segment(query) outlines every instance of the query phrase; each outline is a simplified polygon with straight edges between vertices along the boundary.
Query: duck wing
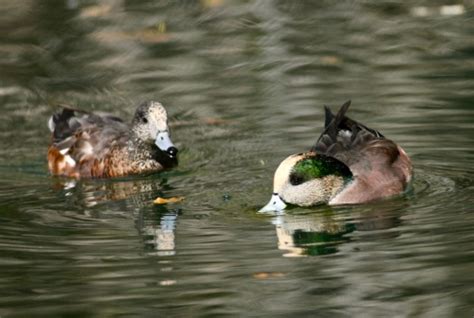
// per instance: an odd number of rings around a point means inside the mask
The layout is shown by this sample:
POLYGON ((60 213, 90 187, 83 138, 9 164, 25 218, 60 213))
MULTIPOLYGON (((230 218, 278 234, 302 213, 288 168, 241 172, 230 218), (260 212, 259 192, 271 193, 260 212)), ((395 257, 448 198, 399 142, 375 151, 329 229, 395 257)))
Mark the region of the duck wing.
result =
POLYGON ((84 128, 92 126, 97 127, 101 127, 105 125, 112 125, 122 129, 127 129, 127 125, 123 123, 123 120, 111 114, 105 113, 93 113, 71 107, 70 106, 60 105, 60 110, 51 116, 48 122, 48 126, 53 135, 53 142, 56 143, 63 141, 74 134, 79 130, 84 130, 84 128))
POLYGON ((325 107, 325 128, 315 144, 310 150, 327 155, 338 159, 350 167, 351 166, 366 157, 366 151, 373 152, 374 149, 380 149, 383 153, 384 161, 388 156, 389 160, 395 160, 398 153, 396 144, 384 137, 381 133, 362 124, 350 118, 345 115, 351 103, 350 100, 343 104, 335 116, 326 105, 325 107))
POLYGON ((58 154, 63 156, 69 164, 70 168, 80 169, 80 165, 100 161, 109 153, 112 147, 119 147, 125 145, 129 135, 129 127, 118 117, 108 114, 101 114, 92 113, 68 107, 62 107, 62 109, 51 117, 48 123, 49 128, 52 132, 52 143, 50 149, 54 149, 58 154))

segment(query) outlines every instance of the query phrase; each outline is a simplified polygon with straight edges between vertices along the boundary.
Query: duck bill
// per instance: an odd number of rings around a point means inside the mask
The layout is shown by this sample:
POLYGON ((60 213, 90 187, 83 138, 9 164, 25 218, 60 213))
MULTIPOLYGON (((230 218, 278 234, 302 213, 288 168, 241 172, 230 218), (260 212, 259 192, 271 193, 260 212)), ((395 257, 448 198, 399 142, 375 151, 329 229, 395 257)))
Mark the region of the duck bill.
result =
POLYGON ((157 145, 159 149, 166 153, 171 157, 175 157, 177 152, 177 149, 170 139, 169 132, 167 131, 162 131, 157 134, 155 141, 156 146, 157 145))
POLYGON ((278 194, 273 194, 269 203, 259 210, 259 212, 279 212, 283 211, 286 207, 287 206, 283 200, 282 200, 278 194))

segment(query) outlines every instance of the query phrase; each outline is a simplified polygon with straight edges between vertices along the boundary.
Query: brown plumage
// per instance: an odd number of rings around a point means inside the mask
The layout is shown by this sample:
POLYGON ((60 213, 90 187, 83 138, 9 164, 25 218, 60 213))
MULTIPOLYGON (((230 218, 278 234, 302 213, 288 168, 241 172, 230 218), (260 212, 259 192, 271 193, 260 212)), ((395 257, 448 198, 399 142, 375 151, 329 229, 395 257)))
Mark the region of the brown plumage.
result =
POLYGON ((115 177, 141 173, 158 171, 175 166, 177 162, 177 150, 170 140, 166 111, 160 103, 151 101, 141 104, 137 109, 135 115, 130 125, 125 124, 120 118, 108 114, 92 113, 65 107, 51 117, 48 124, 52 134, 52 141, 48 151, 48 166, 51 174, 76 178, 87 177, 115 177))

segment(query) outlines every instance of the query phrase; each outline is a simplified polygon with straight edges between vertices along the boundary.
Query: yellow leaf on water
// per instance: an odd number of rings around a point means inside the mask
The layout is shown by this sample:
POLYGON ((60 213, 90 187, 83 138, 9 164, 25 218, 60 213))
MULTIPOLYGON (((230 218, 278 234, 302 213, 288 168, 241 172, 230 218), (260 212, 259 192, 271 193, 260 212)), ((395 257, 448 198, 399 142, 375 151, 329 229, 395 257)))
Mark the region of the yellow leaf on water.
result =
POLYGON ((167 27, 166 23, 164 22, 160 22, 155 25, 155 27, 156 31, 160 33, 166 33, 167 27))
POLYGON ((165 198, 160 197, 156 198, 153 202, 154 204, 158 204, 160 205, 170 203, 175 203, 180 202, 184 200, 184 197, 182 196, 177 197, 165 198))

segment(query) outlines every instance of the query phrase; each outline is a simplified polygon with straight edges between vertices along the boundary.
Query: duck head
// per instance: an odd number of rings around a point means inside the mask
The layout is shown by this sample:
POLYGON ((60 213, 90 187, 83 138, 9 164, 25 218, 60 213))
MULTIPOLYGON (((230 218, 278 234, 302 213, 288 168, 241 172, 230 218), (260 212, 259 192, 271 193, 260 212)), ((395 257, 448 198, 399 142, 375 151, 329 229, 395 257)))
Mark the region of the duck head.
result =
POLYGON ((274 177, 272 198, 267 205, 262 208, 259 212, 282 211, 289 204, 301 206, 312 206, 317 204, 329 202, 335 195, 339 193, 352 178, 352 173, 346 165, 337 159, 321 154, 312 152, 291 155, 281 162, 276 171, 274 177))
POLYGON ((146 143, 154 143, 157 147, 171 158, 176 158, 178 150, 171 141, 169 130, 166 110, 161 103, 154 101, 148 101, 141 104, 136 111, 132 123, 133 128, 132 128, 135 135, 138 139, 146 143))

